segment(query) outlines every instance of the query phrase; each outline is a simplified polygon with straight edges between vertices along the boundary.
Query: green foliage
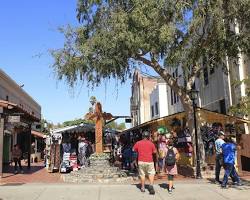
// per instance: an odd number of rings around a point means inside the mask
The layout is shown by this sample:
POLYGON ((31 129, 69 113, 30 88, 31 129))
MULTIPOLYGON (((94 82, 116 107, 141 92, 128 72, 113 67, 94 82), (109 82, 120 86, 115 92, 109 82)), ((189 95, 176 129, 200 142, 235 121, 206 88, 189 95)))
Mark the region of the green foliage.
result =
POLYGON ((125 130, 126 128, 126 127, 125 123, 122 123, 118 124, 117 122, 113 121, 111 122, 104 127, 117 130, 125 130))
POLYGON ((249 78, 242 80, 244 81, 239 81, 233 85, 238 86, 242 85, 240 84, 245 84, 246 88, 246 96, 242 97, 237 105, 231 107, 230 112, 233 114, 240 116, 250 116, 250 78, 248 77, 249 78))
POLYGON ((53 67, 59 80, 66 79, 69 85, 72 86, 79 80, 87 82, 88 85, 95 86, 100 84, 103 79, 115 78, 123 82, 130 77, 136 65, 139 62, 153 68, 179 96, 188 95, 187 90, 191 89, 190 85, 194 83, 194 78, 199 76, 205 66, 213 68, 219 65, 223 65, 226 55, 231 59, 237 58, 240 50, 248 56, 250 52, 250 0, 143 0, 78 0, 77 17, 79 21, 79 26, 74 28, 69 26, 63 30, 66 40, 63 48, 51 52, 55 61, 53 67), (181 66, 189 87, 185 88, 177 83, 169 71, 169 67, 176 67, 181 66), (234 26, 236 21, 241 31, 238 33, 229 28, 234 26), (202 58, 206 58, 206 62, 202 64, 202 58), (160 64, 163 59, 164 66, 160 64))
POLYGON ((70 126, 78 125, 84 123, 93 123, 95 122, 91 120, 79 119, 74 119, 76 120, 71 120, 63 122, 63 127, 70 126))

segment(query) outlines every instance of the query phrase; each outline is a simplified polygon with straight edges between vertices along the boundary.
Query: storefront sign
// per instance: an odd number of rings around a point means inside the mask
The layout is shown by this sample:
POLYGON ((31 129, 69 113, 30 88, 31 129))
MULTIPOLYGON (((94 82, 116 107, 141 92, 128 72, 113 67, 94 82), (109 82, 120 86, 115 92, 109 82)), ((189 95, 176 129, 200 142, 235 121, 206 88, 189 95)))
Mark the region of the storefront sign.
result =
POLYGON ((11 123, 16 123, 20 122, 20 116, 8 116, 8 122, 11 123))

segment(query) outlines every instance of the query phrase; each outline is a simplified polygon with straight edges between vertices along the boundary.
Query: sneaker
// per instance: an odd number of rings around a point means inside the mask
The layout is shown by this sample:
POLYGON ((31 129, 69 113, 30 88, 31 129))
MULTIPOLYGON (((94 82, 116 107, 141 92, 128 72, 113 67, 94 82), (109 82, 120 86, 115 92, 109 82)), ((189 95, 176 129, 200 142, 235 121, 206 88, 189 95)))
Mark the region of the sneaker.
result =
POLYGON ((19 171, 15 170, 14 174, 17 174, 18 172, 19 171))
POLYGON ((242 186, 245 185, 241 182, 236 182, 235 185, 238 186, 242 186))
POLYGON ((145 188, 141 188, 141 192, 145 193, 143 192, 145 192, 145 188))
POLYGON ((217 184, 221 185, 222 183, 223 182, 219 180, 215 180, 215 184, 217 184))
POLYGON ((222 184, 221 187, 223 189, 227 189, 227 186, 222 184))
POLYGON ((151 184, 148 188, 149 192, 149 194, 154 195, 155 193, 155 191, 152 185, 151 184))
POLYGON ((169 189, 168 192, 170 194, 172 194, 172 189, 169 189))

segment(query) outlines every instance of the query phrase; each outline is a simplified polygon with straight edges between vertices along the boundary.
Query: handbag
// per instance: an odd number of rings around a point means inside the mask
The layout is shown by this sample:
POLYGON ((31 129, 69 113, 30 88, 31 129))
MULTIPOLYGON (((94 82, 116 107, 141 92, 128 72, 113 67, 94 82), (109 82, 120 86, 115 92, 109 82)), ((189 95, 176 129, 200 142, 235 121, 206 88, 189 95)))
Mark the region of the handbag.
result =
POLYGON ((165 153, 164 149, 159 149, 159 157, 160 159, 164 159, 166 155, 166 151, 165 153))

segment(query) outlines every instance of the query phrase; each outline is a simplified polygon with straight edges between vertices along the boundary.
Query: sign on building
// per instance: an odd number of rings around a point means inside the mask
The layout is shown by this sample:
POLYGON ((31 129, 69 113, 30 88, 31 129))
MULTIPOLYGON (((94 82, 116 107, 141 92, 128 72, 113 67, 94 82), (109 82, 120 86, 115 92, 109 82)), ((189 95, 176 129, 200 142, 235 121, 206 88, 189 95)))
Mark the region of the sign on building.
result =
POLYGON ((11 123, 19 123, 20 121, 20 116, 8 116, 8 122, 11 123))

